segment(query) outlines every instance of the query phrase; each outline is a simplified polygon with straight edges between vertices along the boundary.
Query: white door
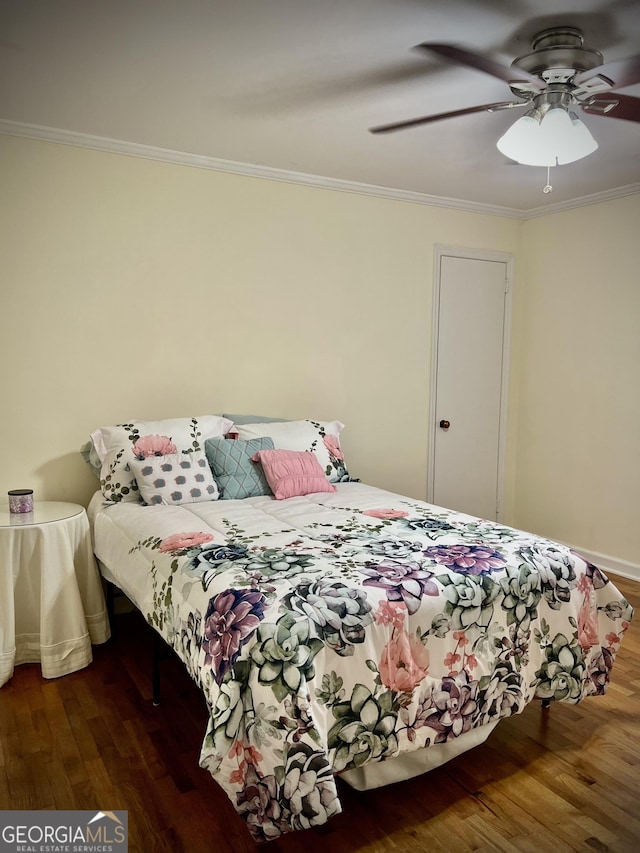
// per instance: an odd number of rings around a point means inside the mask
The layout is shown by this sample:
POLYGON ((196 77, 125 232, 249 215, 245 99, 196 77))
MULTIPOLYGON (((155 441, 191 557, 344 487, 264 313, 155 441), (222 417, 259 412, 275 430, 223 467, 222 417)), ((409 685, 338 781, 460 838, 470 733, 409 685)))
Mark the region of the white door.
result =
POLYGON ((438 505, 494 520, 500 517, 502 500, 505 430, 511 257, 502 253, 449 250, 437 249, 434 316, 434 361, 432 379, 430 478, 429 500, 438 505))

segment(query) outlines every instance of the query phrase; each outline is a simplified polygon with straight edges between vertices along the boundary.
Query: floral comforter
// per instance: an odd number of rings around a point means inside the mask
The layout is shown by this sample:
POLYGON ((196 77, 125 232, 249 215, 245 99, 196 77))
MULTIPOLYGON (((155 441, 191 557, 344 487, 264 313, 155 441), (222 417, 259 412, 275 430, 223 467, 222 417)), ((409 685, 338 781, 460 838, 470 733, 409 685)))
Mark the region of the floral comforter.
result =
MULTIPOLYGON (((343 483, 336 492, 278 501, 268 497, 154 508, 129 503, 109 506, 102 512, 126 536, 137 571, 145 569, 143 614, 179 655, 204 694, 211 713, 199 761, 225 789, 256 841, 267 841, 289 831, 321 824, 341 810, 334 774, 434 744, 442 744, 522 710, 534 697, 574 703, 606 690, 615 655, 632 614, 631 607, 601 571, 564 546, 515 529, 446 510, 357 483, 343 483)), ((100 523, 95 525, 96 553, 101 557, 100 523)))

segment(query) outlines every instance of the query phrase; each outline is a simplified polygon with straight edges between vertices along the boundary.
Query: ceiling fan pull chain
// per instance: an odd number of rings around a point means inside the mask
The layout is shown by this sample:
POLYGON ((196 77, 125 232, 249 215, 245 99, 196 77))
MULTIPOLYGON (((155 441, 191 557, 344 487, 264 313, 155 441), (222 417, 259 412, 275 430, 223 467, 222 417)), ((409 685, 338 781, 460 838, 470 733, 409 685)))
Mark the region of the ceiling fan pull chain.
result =
POLYGON ((546 194, 552 192, 553 188, 551 184, 550 183, 550 166, 547 166, 547 182, 542 191, 546 194))

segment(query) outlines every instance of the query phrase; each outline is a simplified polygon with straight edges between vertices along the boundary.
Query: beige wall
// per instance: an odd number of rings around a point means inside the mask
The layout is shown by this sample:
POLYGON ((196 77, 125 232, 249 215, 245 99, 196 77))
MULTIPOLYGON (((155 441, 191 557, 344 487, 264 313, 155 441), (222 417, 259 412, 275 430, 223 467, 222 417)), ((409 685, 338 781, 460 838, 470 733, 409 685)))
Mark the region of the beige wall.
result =
POLYGON ((519 376, 515 501, 516 525, 640 566, 640 194, 537 219, 525 223, 524 240, 523 324, 516 371, 519 376))
POLYGON ((87 501, 96 485, 77 450, 93 428, 131 418, 157 418, 229 411, 344 420, 343 444, 351 472, 371 483, 420 498, 426 495, 433 266, 434 245, 443 244, 513 252, 516 262, 506 506, 506 522, 637 565, 639 561, 639 341, 640 195, 527 222, 269 181, 0 135, 0 252, 2 275, 0 334, 2 418, 0 496, 9 488, 34 487, 37 498, 87 501))
POLYGON ((77 450, 93 428, 132 418, 156 418, 229 411, 344 420, 343 444, 351 473, 373 483, 423 499, 426 494, 427 443, 434 243, 516 252, 523 223, 501 218, 238 176, 43 142, 0 136, 1 185, 0 234, 3 282, 1 323, 3 424, 0 496, 9 488, 34 487, 37 498, 87 501, 96 485, 77 450))

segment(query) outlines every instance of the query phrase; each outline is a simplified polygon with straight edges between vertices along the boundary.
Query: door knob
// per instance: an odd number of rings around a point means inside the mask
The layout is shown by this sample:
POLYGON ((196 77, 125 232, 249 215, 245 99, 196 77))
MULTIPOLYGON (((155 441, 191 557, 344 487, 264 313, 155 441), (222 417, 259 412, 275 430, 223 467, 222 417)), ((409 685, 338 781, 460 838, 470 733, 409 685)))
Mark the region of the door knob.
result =
POLYGON ((444 429, 445 430, 449 429, 450 425, 450 421, 446 420, 442 419, 444 420, 440 420, 439 424, 440 428, 444 429))

